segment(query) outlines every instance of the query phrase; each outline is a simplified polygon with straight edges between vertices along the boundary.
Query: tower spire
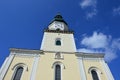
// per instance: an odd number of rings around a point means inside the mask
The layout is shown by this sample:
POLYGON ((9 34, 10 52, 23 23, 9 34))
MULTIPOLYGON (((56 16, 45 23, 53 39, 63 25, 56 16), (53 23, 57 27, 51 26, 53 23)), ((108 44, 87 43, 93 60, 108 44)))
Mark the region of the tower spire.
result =
POLYGON ((67 22, 65 21, 59 11, 54 18, 50 23, 50 24, 54 22, 55 21, 57 21, 65 23, 67 26, 67 22))

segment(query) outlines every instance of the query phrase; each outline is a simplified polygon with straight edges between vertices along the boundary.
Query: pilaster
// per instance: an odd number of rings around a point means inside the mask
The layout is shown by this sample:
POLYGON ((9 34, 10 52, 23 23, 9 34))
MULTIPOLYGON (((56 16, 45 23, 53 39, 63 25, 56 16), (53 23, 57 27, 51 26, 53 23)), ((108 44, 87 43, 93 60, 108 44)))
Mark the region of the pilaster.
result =
POLYGON ((86 76, 84 68, 84 63, 83 65, 82 57, 79 57, 78 60, 80 70, 80 74, 81 80, 86 80, 86 76))
POLYGON ((106 74, 107 80, 114 80, 114 79, 110 70, 108 66, 105 62, 103 58, 101 61, 101 63, 102 65, 106 74))
POLYGON ((30 78, 31 76, 30 80, 37 80, 35 79, 37 68, 40 57, 40 55, 36 55, 35 57, 34 55, 34 60, 32 70, 31 75, 30 78))
POLYGON ((0 76, 0 80, 3 80, 5 75, 6 75, 7 70, 8 70, 11 63, 14 57, 14 55, 12 54, 7 58, 6 59, 2 67, 1 68, 0 76))

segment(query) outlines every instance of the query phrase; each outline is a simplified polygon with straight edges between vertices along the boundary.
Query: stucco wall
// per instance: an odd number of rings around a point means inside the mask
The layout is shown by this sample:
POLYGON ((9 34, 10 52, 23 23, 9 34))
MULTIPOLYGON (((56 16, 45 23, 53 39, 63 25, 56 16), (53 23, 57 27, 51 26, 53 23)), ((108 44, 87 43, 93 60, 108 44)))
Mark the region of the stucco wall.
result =
POLYGON ((105 71, 104 70, 102 63, 101 65, 101 60, 98 58, 85 58, 84 57, 83 62, 84 67, 87 80, 92 80, 92 76, 90 72, 89 74, 89 69, 93 67, 94 68, 98 71, 96 71, 98 75, 98 76, 100 79, 101 80, 107 80, 105 71))
POLYGON ((40 57, 40 61, 39 62, 37 71, 36 80, 42 80, 40 79, 45 80, 54 80, 54 70, 53 65, 54 63, 59 61, 60 62, 66 67, 64 68, 62 68, 62 72, 60 73, 62 73, 61 77, 62 75, 62 80, 80 80, 80 76, 78 62, 76 58, 75 54, 68 54, 62 53, 62 56, 65 58, 61 59, 55 59, 55 53, 46 53, 40 57))
POLYGON ((30 76, 32 68, 32 64, 33 64, 34 57, 20 56, 15 56, 13 59, 13 60, 8 70, 6 75, 5 76, 4 80, 11 80, 15 71, 14 66, 15 68, 15 64, 17 67, 17 63, 18 65, 21 64, 25 64, 28 68, 28 69, 23 71, 22 80, 30 80, 30 76))
POLYGON ((70 52, 76 52, 76 48, 74 40, 73 34, 69 34, 57 33, 53 33, 45 32, 43 38, 41 48, 41 50, 50 51, 57 51, 70 52), (61 46, 56 46, 55 43, 56 38, 61 38, 61 46))

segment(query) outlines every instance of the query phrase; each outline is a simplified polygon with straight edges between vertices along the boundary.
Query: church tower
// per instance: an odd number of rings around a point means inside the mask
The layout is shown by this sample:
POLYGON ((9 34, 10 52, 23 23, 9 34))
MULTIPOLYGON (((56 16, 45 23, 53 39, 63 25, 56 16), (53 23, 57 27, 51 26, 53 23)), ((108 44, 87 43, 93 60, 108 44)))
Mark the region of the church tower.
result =
POLYGON ((0 69, 0 80, 114 80, 114 79, 108 66, 105 62, 104 59, 104 54, 92 53, 88 53, 78 52, 76 51, 76 47, 74 39, 74 32, 70 30, 68 25, 61 15, 59 14, 57 14, 44 31, 43 39, 41 45, 40 50, 35 50, 21 49, 11 48, 10 50, 10 54, 5 60, 1 68, 0 69))
POLYGON ((68 27, 68 24, 65 22, 60 14, 56 15, 49 25, 48 28, 44 30, 44 34, 42 43, 41 48, 41 50, 48 51, 64 52, 76 52, 76 48, 74 40, 73 31, 70 31, 68 27))

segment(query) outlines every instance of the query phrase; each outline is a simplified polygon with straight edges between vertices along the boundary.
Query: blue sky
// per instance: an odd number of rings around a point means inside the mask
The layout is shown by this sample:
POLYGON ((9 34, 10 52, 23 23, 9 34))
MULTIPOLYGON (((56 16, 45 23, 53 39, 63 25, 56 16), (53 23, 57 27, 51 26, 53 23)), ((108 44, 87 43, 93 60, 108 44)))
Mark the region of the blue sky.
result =
POLYGON ((120 60, 120 33, 119 29, 120 25, 120 0, 68 0, 18 0, 0 0, 0 66, 1 66, 6 57, 9 55, 9 48, 20 48, 35 49, 39 49, 43 35, 43 29, 46 28, 55 15, 59 12, 61 13, 65 20, 68 24, 70 29, 74 30, 75 32, 74 37, 75 35, 75 40, 78 51, 91 52, 99 53, 100 52, 105 53, 105 60, 107 61, 115 79, 116 80, 120 80, 120 72, 119 68, 120 60))

